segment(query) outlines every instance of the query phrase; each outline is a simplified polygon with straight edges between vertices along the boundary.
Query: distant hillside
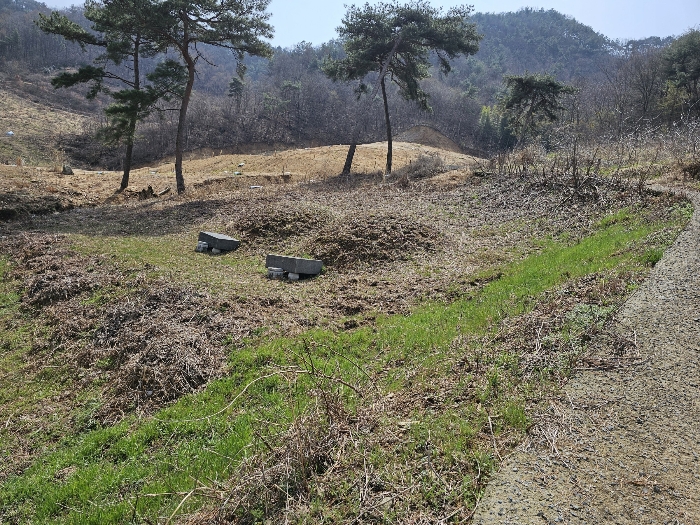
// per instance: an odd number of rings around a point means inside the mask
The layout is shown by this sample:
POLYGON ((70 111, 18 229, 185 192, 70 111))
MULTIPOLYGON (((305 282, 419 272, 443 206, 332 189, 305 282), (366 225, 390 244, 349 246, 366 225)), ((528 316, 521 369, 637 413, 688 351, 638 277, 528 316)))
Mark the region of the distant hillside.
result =
POLYGON ((81 136, 89 124, 89 119, 85 116, 77 113, 65 111, 59 107, 18 95, 0 88, 0 164, 15 163, 18 157, 31 165, 52 163, 60 166, 64 162, 69 160, 64 153, 71 138, 81 136), (9 131, 13 132, 13 136, 6 135, 9 131))
POLYGON ((600 70, 600 64, 618 52, 618 44, 583 24, 554 10, 525 8, 516 12, 500 13, 476 13, 470 18, 477 26, 478 32, 483 36, 478 53, 472 57, 457 60, 454 65, 455 75, 446 81, 454 87, 458 87, 484 104, 493 104, 494 97, 502 88, 503 76, 509 74, 521 74, 525 72, 544 72, 552 74, 564 81, 569 82, 578 77, 591 75, 600 70))
POLYGON ((31 0, 0 0, 0 13, 12 11, 22 12, 26 12, 35 11, 41 9, 46 9, 45 4, 31 0))
POLYGON ((617 44, 589 27, 554 10, 535 9, 527 8, 518 11, 498 14, 488 13, 476 13, 472 19, 477 25, 479 32, 484 35, 477 58, 483 62, 504 72, 519 74, 528 71, 535 72, 546 71, 566 79, 595 72, 600 59, 617 50, 617 44))

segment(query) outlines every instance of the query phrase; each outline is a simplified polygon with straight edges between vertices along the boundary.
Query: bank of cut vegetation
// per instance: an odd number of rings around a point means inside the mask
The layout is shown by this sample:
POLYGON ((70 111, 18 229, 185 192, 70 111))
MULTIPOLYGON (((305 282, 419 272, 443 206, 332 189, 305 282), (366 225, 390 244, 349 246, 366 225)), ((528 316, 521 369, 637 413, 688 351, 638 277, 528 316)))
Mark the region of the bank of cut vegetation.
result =
MULTIPOLYGON (((53 148, 49 155, 17 134, 0 144, 2 159, 67 163, 122 168, 121 193, 106 198, 64 187, 27 167, 0 181, 0 445, 5 460, 0 471, 0 521, 10 523, 467 523, 492 472, 523 439, 544 439, 538 414, 579 368, 627 366, 639 359, 634 342, 614 330, 614 312, 655 265, 693 213, 684 197, 648 190, 651 181, 690 188, 700 176, 698 30, 675 38, 614 42, 553 11, 527 9, 500 15, 474 14, 467 7, 443 13, 422 2, 349 8, 336 42, 272 50, 266 0, 211 2, 110 2, 50 14, 39 4, 0 1, 0 87, 62 110, 82 110, 81 125, 67 133, 41 135, 53 148), (304 177, 275 164, 281 175, 258 172, 266 184, 250 186, 243 163, 225 153, 263 148, 266 167, 279 148, 343 143, 352 145, 387 138, 387 155, 374 158, 374 170, 336 172, 304 177), (479 154, 480 158, 421 149, 392 167, 392 135, 418 123, 444 131, 443 141, 479 154), (129 192, 131 166, 173 154, 177 195, 129 192), (295 283, 268 280, 262 265, 265 253, 291 253, 325 260, 320 277, 295 283), (240 250, 218 258, 193 253, 193 240, 199 230, 220 231, 243 240, 240 250), (210 178, 184 191, 187 152, 219 158, 210 178), (60 101, 49 82, 66 92, 60 101), (89 85, 89 101, 76 86, 89 85)), ((319 149, 298 152, 312 164, 319 149)), ((112 174, 86 173, 97 184, 112 174)))
POLYGON ((156 219, 163 237, 139 229, 117 235, 85 236, 95 225, 119 225, 128 208, 37 218, 25 224, 30 233, 3 239, 3 267, 3 446, 2 517, 8 523, 212 522, 389 520, 402 522, 468 518, 493 468, 526 434, 537 435, 537 408, 577 367, 585 366, 589 342, 613 338, 622 363, 634 358, 634 347, 606 329, 610 316, 654 264, 690 215, 683 199, 640 192, 629 181, 601 178, 575 191, 566 179, 530 175, 472 177, 454 187, 416 180, 408 187, 378 186, 370 179, 340 186, 335 182, 270 192, 252 200, 248 191, 230 190, 207 218, 175 198, 155 217, 147 203, 130 208, 135 229, 141 215, 156 219), (337 256, 320 278, 291 285, 267 280, 258 260, 261 251, 330 249, 322 233, 313 245, 318 216, 335 228, 338 254, 363 242, 352 229, 360 226, 375 247, 349 266, 337 256), (249 240, 239 252, 193 265, 190 240, 202 222, 249 240))

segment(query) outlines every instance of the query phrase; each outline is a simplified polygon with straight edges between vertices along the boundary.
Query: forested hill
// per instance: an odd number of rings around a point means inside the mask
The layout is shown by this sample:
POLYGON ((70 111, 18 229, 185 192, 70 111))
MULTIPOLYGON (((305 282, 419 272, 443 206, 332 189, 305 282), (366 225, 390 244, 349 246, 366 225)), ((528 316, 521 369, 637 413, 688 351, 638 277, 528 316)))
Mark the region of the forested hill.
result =
POLYGON ((619 45, 585 25, 554 10, 538 10, 527 8, 519 11, 498 14, 488 13, 476 13, 472 18, 483 37, 477 58, 491 68, 495 68, 504 73, 519 74, 525 71, 536 72, 546 71, 567 80, 577 76, 590 74, 596 70, 601 57, 616 52, 619 45))
POLYGON ((446 81, 454 87, 459 87, 483 104, 491 104, 501 88, 504 75, 526 73, 548 73, 567 83, 598 73, 606 60, 620 53, 623 48, 621 44, 595 32, 592 28, 554 10, 524 8, 516 12, 498 13, 475 13, 471 18, 483 38, 478 52, 475 56, 455 61, 453 78, 446 81))
MULTIPOLYGON (((557 11, 527 8, 507 13, 476 13, 470 18, 483 38, 477 55, 454 59, 451 72, 447 77, 432 69, 432 77, 423 81, 433 112, 420 111, 415 103, 406 102, 393 84, 389 89, 392 125, 397 133, 419 124, 435 127, 465 148, 489 149, 493 141, 483 131, 481 115, 498 109, 505 74, 546 73, 581 89, 579 109, 594 119, 596 130, 622 132, 627 123, 658 117, 687 106, 685 91, 665 91, 664 48, 675 43, 673 38, 650 37, 639 41, 617 42, 557 11)), ((229 93, 229 83, 237 71, 233 55, 221 48, 200 46, 206 57, 199 62, 195 93, 188 116, 187 149, 210 148, 218 150, 272 144, 291 146, 345 143, 351 139, 359 108, 354 84, 330 81, 319 67, 329 55, 338 57, 345 53, 339 40, 322 43, 300 43, 289 48, 275 48, 273 58, 245 58, 248 73, 237 91, 229 93)), ((88 46, 85 51, 59 37, 42 33, 35 23, 40 13, 49 11, 44 4, 31 0, 0 0, 0 88, 41 103, 72 111, 100 115, 109 99, 85 100, 86 86, 56 91, 49 82, 61 69, 91 64, 100 55, 100 49, 88 46)), ((170 154, 173 149, 173 112, 167 108, 140 125, 143 131, 135 148, 135 161, 140 162, 170 154)), ((60 145, 87 165, 113 166, 101 145, 88 137, 77 137, 74 144, 60 145)), ((379 111, 363 124, 361 142, 382 140, 385 135, 383 116, 379 111)), ((78 6, 62 12, 71 20, 85 27, 91 26, 78 6)), ((164 56, 143 57, 140 70, 145 77, 164 56)))
POLYGON ((0 0, 0 14, 15 11, 25 12, 36 11, 40 9, 46 9, 45 4, 31 0, 0 0))
MULTIPOLYGON (((551 73, 565 81, 590 74, 598 69, 601 58, 618 53, 622 46, 572 18, 553 10, 525 8, 516 12, 500 13, 476 13, 471 17, 483 39, 480 44, 480 50, 470 63, 469 74, 458 64, 464 75, 470 75, 471 84, 496 81, 500 82, 504 74, 518 74, 526 71, 551 73)), ((53 38, 40 33, 33 23, 39 12, 48 12, 45 4, 31 0, 0 0, 0 44, 0 73, 7 62, 21 60, 29 68, 62 67, 72 67, 86 62, 86 57, 77 45, 61 45, 61 54, 46 51, 48 47, 36 42, 42 39, 51 40, 55 49, 55 42, 53 38), (29 49, 36 50, 36 56, 28 56, 29 49)), ((73 8, 68 16, 78 22, 79 11, 73 8)), ((659 43, 668 43, 668 39, 646 39, 659 43)), ((328 46, 324 43, 315 43, 313 47, 319 49, 328 46)))

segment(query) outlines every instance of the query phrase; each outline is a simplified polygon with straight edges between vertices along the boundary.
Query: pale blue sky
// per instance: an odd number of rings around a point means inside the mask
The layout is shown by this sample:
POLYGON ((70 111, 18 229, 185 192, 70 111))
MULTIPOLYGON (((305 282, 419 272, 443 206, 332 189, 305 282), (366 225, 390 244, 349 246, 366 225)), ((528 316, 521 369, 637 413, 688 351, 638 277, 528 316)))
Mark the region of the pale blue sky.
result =
MULTIPOLYGON (((433 0, 432 5, 447 8, 465 3, 474 6, 476 12, 499 12, 515 11, 522 7, 554 9, 592 27, 596 31, 614 39, 633 39, 655 36, 662 37, 681 34, 690 28, 700 27, 700 0, 588 0, 584 1, 564 0, 557 1, 539 0, 476 0, 464 2, 439 0, 433 0)), ((339 24, 346 10, 345 4, 364 4, 365 0, 354 1, 342 0, 308 0, 302 1, 272 0, 269 10, 272 14, 271 24, 276 28, 272 44, 287 47, 303 41, 319 44, 336 37, 335 29, 339 24)), ((45 0, 48 6, 54 8, 83 3, 75 0, 45 0)))

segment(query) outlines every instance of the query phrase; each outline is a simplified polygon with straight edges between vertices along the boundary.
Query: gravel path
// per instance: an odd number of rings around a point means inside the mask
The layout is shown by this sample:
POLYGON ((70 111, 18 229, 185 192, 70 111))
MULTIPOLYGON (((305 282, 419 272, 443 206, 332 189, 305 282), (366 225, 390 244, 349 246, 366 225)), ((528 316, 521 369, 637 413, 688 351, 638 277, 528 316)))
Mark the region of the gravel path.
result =
POLYGON ((536 438, 508 458, 490 484, 476 511, 473 523, 478 525, 537 524, 700 524, 700 288, 700 194, 689 194, 696 211, 689 225, 656 266, 647 282, 635 292, 618 314, 618 334, 636 342, 639 358, 613 370, 591 370, 580 373, 565 387, 567 401, 552 403, 536 438))

